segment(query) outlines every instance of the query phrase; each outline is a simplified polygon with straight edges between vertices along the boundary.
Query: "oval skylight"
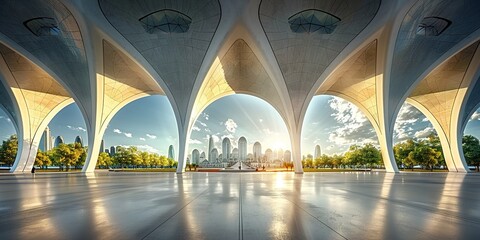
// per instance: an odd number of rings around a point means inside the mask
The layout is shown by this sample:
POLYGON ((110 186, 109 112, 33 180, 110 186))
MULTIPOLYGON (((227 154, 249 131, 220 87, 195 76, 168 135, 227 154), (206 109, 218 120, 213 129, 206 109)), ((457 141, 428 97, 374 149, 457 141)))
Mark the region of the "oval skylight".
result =
POLYGON ((167 33, 183 33, 187 32, 192 21, 190 17, 182 13, 175 10, 167 9, 157 11, 153 12, 139 19, 146 32, 151 34, 160 32, 167 33))

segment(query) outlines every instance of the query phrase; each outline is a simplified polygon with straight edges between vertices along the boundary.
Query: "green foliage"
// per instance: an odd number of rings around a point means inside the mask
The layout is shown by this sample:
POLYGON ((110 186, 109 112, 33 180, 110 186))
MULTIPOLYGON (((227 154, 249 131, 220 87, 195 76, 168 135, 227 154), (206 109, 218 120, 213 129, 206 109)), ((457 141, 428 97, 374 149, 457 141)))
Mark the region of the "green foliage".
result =
POLYGON ((60 144, 55 148, 53 150, 53 154, 55 161, 54 161, 62 170, 65 165, 66 171, 70 171, 71 166, 76 166, 81 163, 79 163, 80 158, 82 154, 84 154, 85 149, 78 143, 73 143, 75 144, 60 144))
POLYGON ((16 135, 15 134, 10 136, 10 138, 4 141, 3 142, 0 149, 0 162, 2 162, 7 165, 12 166, 15 160, 17 154, 18 148, 18 140, 16 135))
POLYGON ((361 147, 357 145, 352 145, 349 149, 345 154, 345 160, 341 162, 347 165, 356 166, 361 166, 372 167, 378 165, 382 163, 382 159, 380 151, 372 144, 368 143, 361 147))
POLYGON ((467 135, 462 138, 462 146, 464 154, 465 159, 468 164, 471 164, 476 166, 476 171, 479 171, 480 165, 480 144, 479 139, 471 135, 467 135))
POLYGON ((113 160, 108 153, 104 152, 101 152, 98 157, 97 163, 97 167, 103 167, 108 168, 113 165, 113 160))
POLYGON ((50 157, 48 152, 44 152, 39 149, 36 156, 35 161, 35 165, 41 167, 41 168, 45 168, 51 165, 52 165, 52 161, 50 157))
POLYGON ((410 139, 404 142, 396 144, 393 149, 397 165, 403 165, 413 170, 414 165, 420 165, 428 168, 433 171, 434 166, 445 165, 445 161, 443 156, 442 151, 440 140, 438 136, 431 134, 427 140, 416 140, 410 139))

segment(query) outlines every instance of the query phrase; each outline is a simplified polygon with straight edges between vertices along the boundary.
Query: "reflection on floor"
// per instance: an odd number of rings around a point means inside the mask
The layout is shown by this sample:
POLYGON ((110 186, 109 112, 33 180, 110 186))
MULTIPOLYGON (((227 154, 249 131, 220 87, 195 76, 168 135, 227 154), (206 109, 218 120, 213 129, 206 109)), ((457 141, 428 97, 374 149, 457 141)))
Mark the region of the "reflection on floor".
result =
POLYGON ((389 174, 372 172, 368 173, 307 173, 300 175, 289 173, 186 173, 182 175, 170 173, 99 173, 89 176, 77 174, 37 174, 34 178, 30 175, 0 175, 0 239, 217 239, 473 239, 478 237, 480 226, 480 174, 469 175, 446 173, 389 174))

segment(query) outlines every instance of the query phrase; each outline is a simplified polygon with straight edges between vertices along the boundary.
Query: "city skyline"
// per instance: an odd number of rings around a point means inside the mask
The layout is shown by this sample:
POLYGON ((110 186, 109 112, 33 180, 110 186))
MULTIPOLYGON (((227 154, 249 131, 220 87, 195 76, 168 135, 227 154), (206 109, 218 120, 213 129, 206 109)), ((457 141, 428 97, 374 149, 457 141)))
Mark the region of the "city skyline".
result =
MULTIPOLYGON (((222 138, 228 136, 231 142, 231 150, 238 147, 237 141, 241 135, 248 139, 247 149, 252 149, 254 143, 260 141, 264 149, 290 149, 290 142, 286 127, 278 113, 267 103, 257 98, 246 95, 234 95, 226 97, 214 102, 205 109, 193 125, 188 150, 189 155, 194 148, 207 149, 208 141, 208 136, 212 135, 215 148, 222 150, 222 138)), ((329 96, 319 96, 313 98, 304 120, 302 136, 302 155, 314 155, 315 145, 320 145, 323 153, 330 155, 345 152, 351 144, 373 143, 377 145, 376 133, 368 120, 354 105, 342 99, 329 96)), ((107 128, 104 135, 105 147, 114 146, 134 146, 141 150, 168 156, 168 146, 173 145, 174 149, 178 149, 178 135, 172 110, 165 96, 152 96, 130 103, 115 116, 107 128)), ((73 143, 77 135, 83 140, 83 144, 88 146, 88 137, 86 133, 85 123, 76 104, 71 104, 65 108, 56 116, 52 120, 49 125, 52 137, 62 136, 66 143, 73 143)), ((434 130, 430 122, 415 108, 406 104, 402 108, 397 118, 396 127, 394 131, 394 143, 410 138, 420 138, 425 137, 434 130)), ((2 140, 7 139, 15 130, 9 118, 2 110, 0 114, 0 127, 2 140)), ((480 137, 480 114, 477 109, 466 126, 465 133, 480 137)))

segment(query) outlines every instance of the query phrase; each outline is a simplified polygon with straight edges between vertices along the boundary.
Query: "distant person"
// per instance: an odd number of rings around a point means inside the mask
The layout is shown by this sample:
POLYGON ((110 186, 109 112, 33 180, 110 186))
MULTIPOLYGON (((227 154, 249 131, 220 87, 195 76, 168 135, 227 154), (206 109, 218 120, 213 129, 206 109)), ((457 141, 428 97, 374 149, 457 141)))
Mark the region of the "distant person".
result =
POLYGON ((31 170, 31 173, 34 174, 35 174, 36 168, 33 166, 31 170))
POLYGON ((265 170, 265 166, 263 164, 262 169, 265 170))

